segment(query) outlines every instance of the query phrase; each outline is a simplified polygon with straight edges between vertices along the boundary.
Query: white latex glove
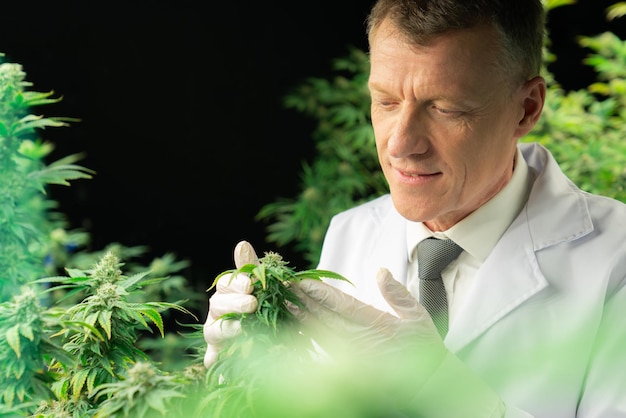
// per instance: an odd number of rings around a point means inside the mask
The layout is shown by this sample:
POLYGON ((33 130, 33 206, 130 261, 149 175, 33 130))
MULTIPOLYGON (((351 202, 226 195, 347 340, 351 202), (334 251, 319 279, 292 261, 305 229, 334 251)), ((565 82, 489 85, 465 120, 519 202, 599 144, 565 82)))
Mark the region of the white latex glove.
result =
MULTIPOLYGON (((216 284, 216 290, 209 300, 209 309, 207 319, 203 327, 204 337, 207 344, 207 348, 204 358, 204 365, 208 368, 217 361, 217 356, 227 339, 234 337, 241 332, 241 325, 239 320, 221 318, 221 316, 230 313, 251 313, 256 311, 258 304, 257 298, 252 295, 253 287, 250 277, 246 274, 239 274, 235 275, 223 275, 216 284)), ((252 246, 247 241, 240 241, 234 249, 234 259, 235 265, 238 269, 247 264, 259 264, 258 257, 252 246)))
POLYGON ((388 270, 382 268, 377 274, 377 283, 383 296, 397 315, 383 311, 362 302, 332 286, 317 280, 302 280, 293 289, 303 303, 304 309, 292 307, 292 311, 309 330, 312 336, 327 350, 332 354, 344 350, 351 354, 379 356, 381 350, 399 352, 404 349, 413 350, 417 344, 423 356, 428 355, 429 359, 423 366, 427 369, 422 371, 421 375, 430 375, 443 360, 447 351, 430 316, 423 306, 419 304, 403 285, 394 279, 388 270))
POLYGON ((445 347, 430 316, 402 284, 395 280, 387 269, 381 269, 377 276, 377 283, 382 295, 398 316, 377 309, 323 282, 309 279, 300 281, 294 290, 304 305, 303 309, 292 308, 293 312, 307 328, 313 337, 330 356, 337 355, 339 361, 356 362, 358 369, 373 367, 380 379, 375 383, 383 390, 388 390, 400 409, 411 416, 446 417, 503 417, 505 406, 496 394, 445 347))

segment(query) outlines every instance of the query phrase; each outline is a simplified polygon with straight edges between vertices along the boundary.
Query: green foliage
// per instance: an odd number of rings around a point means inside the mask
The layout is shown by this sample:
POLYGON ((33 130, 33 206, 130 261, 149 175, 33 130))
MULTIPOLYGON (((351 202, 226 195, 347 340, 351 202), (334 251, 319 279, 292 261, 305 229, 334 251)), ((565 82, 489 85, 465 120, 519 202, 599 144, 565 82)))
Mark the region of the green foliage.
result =
POLYGON ((223 318, 235 318, 241 320, 241 332, 219 355, 216 363, 209 369, 205 393, 199 400, 200 409, 195 416, 208 417, 263 417, 276 416, 277 408, 266 406, 267 396, 275 396, 280 387, 274 379, 278 376, 275 371, 283 370, 279 367, 273 368, 279 364, 289 365, 302 371, 313 359, 312 355, 316 350, 311 340, 289 309, 290 305, 300 306, 301 302, 291 289, 291 284, 306 278, 319 280, 323 277, 328 279, 347 280, 342 276, 330 271, 315 269, 296 271, 288 265, 278 253, 269 252, 255 263, 245 265, 238 269, 228 270, 218 275, 214 281, 213 287, 222 276, 234 277, 241 272, 250 275, 254 288, 252 294, 258 299, 258 306, 256 311, 250 314, 225 314, 223 318))
MULTIPOLYGON (((343 278, 331 272, 315 270, 293 271, 277 253, 268 253, 257 262, 218 275, 246 273, 251 275, 259 305, 257 312, 240 316, 242 332, 208 371, 202 363, 205 346, 201 324, 183 304, 199 302, 202 295, 192 293, 180 272, 190 264, 169 254, 154 259, 148 269, 131 260, 145 255, 147 247, 128 247, 115 243, 92 253, 68 250, 88 243, 88 233, 68 230, 65 221, 45 192, 48 185, 68 185, 73 180, 90 178, 93 172, 78 165, 80 153, 49 164, 44 161, 54 147, 36 137, 40 129, 67 126, 72 119, 43 117, 29 113, 32 107, 57 103, 52 93, 30 92, 20 65, 0 63, 0 249, 0 417, 74 418, 95 417, 127 418, 163 416, 169 418, 319 416, 365 417, 382 415, 388 410, 384 391, 372 391, 369 382, 387 376, 382 386, 393 387, 394 376, 352 364, 349 357, 340 361, 345 369, 321 356, 300 328, 286 306, 299 303, 288 284, 303 278, 343 278), (168 333, 166 315, 174 310, 197 320, 183 325, 189 332, 168 333)), ((386 183, 379 169, 369 115, 369 98, 367 87, 368 58, 365 52, 350 48, 348 56, 333 61, 335 75, 330 79, 309 78, 285 98, 285 105, 317 120, 315 160, 303 165, 301 194, 293 199, 283 199, 262 208, 257 218, 270 221, 268 239, 281 245, 292 243, 315 266, 323 236, 332 215, 387 191, 386 183)), ((565 92, 547 71, 549 93, 543 118, 527 139, 547 144, 569 176, 586 190, 626 200, 624 188, 626 150, 622 140, 626 133, 626 44, 609 32, 595 37, 580 37, 580 44, 592 52, 585 62, 596 70, 598 79, 584 90, 565 92)), ((624 15, 624 3, 618 3, 607 11, 612 19, 624 15)), ((545 0, 547 9, 573 3, 569 0, 545 0)), ((546 63, 556 58, 546 50, 546 63)))
POLYGON ((158 413, 166 417, 171 407, 170 403, 173 399, 186 397, 180 390, 187 382, 178 376, 165 374, 149 362, 137 362, 128 372, 126 378, 114 383, 104 384, 99 386, 96 393, 96 399, 103 396, 107 398, 93 416, 97 418, 107 418, 117 416, 121 416, 137 418, 152 418, 158 413))
POLYGON ((281 199, 262 208, 256 218, 264 220, 275 219, 268 227, 268 240, 281 246, 292 242, 296 249, 304 254, 310 264, 315 265, 318 253, 331 216, 358 203, 368 200, 371 196, 384 193, 387 187, 378 165, 374 139, 369 116, 370 99, 367 84, 369 61, 365 52, 352 48, 347 57, 334 60, 333 67, 337 74, 330 80, 315 78, 308 79, 285 98, 286 107, 295 109, 319 121, 314 134, 317 150, 316 158, 310 165, 304 162, 301 177, 302 191, 296 199, 281 199))
POLYGON ((80 155, 68 156, 47 166, 44 160, 54 147, 37 139, 37 129, 67 125, 61 118, 46 118, 29 114, 29 106, 57 103, 50 94, 28 93, 20 65, 2 64, 0 71, 1 86, 0 119, 0 180, 3 192, 0 196, 0 242, 4 250, 0 255, 0 272, 4 293, 0 305, 0 416, 49 418, 120 417, 233 417, 244 411, 253 413, 264 400, 256 392, 272 382, 267 367, 289 354, 301 361, 309 358, 310 341, 297 331, 286 305, 299 303, 287 284, 303 278, 341 277, 331 272, 313 270, 294 272, 278 254, 270 253, 256 264, 246 265, 240 269, 255 278, 255 294, 259 301, 259 310, 253 315, 241 316, 243 331, 241 339, 221 356, 218 366, 208 371, 202 363, 206 343, 196 317, 181 304, 205 298, 190 292, 185 279, 178 273, 190 264, 169 253, 153 260, 148 269, 130 260, 145 256, 147 247, 126 247, 115 242, 100 251, 86 252, 77 248, 89 241, 89 234, 67 230, 63 216, 52 211, 56 206, 46 195, 47 185, 69 185, 71 180, 91 177, 92 172, 75 164, 80 155), (192 317, 196 322, 182 324, 189 332, 167 333, 165 315, 173 310, 192 317))
MULTIPOLYGON (((49 164, 45 160, 53 149, 52 144, 39 140, 38 133, 45 128, 69 126, 70 118, 49 118, 29 113, 34 106, 56 104, 59 100, 52 94, 27 91, 30 86, 20 65, 0 61, 0 249, 0 368, 0 417, 85 417, 94 415, 102 402, 103 417, 117 409, 108 397, 117 387, 130 384, 142 365, 150 365, 158 376, 153 379, 156 386, 166 386, 170 379, 167 372, 158 370, 157 365, 166 369, 181 368, 185 380, 201 361, 194 349, 203 341, 201 333, 192 333, 185 339, 166 332, 165 315, 174 310, 193 316, 181 303, 200 300, 201 296, 190 290, 184 277, 178 273, 190 263, 177 260, 172 253, 154 259, 147 270, 139 264, 122 264, 120 256, 127 260, 145 255, 147 247, 127 247, 113 243, 103 250, 89 253, 80 250, 90 240, 87 233, 69 230, 62 214, 55 211, 58 205, 47 196, 47 187, 51 185, 69 185, 72 180, 91 178, 93 171, 76 164, 81 154, 67 156, 49 164), (168 352, 156 341, 161 341, 177 348, 168 352), (66 271, 70 276, 57 276, 60 270, 66 271), (130 274, 122 274, 122 265, 130 274), (153 302, 164 299, 168 302, 153 302)), ((157 391, 151 396, 128 403, 122 410, 134 414, 152 410, 161 411, 164 392, 157 391)))
POLYGON ((76 416, 116 416, 112 413, 118 410, 115 401, 108 398, 111 393, 130 390, 140 378, 147 379, 141 372, 147 370, 153 374, 151 385, 159 388, 139 400, 124 398, 122 410, 132 412, 134 417, 151 409, 163 410, 165 393, 175 395, 166 386, 185 381, 159 370, 148 354, 138 347, 137 342, 143 334, 157 331, 161 336, 165 335, 162 311, 173 309, 192 315, 188 310, 179 305, 166 302, 131 302, 132 294, 141 293, 144 286, 160 282, 166 278, 151 278, 147 272, 127 276, 122 273, 120 260, 111 253, 106 253, 93 268, 86 271, 68 269, 69 275, 45 278, 23 287, 23 292, 11 301, 0 304, 0 362, 3 372, 0 388, 3 408, 8 409, 20 402, 25 409, 19 416, 28 416, 33 412, 37 417, 76 416), (48 307, 41 306, 45 293, 66 291, 67 297, 48 307), (53 287, 36 292, 34 284, 48 284, 53 287), (81 298, 77 304, 72 301, 78 294, 81 298))
POLYGON ((55 392, 58 398, 63 399, 72 397, 75 402, 84 394, 84 385, 89 397, 97 386, 117 378, 133 364, 140 360, 148 361, 148 356, 136 346, 139 329, 153 332, 148 323, 153 324, 164 337, 164 326, 160 311, 171 308, 187 311, 177 305, 164 302, 156 303, 152 302, 134 303, 129 301, 129 296, 142 288, 146 284, 165 279, 148 279, 146 272, 127 277, 122 275, 119 259, 111 253, 106 253, 93 269, 87 272, 76 270, 68 270, 70 277, 45 278, 38 282, 53 283, 60 287, 68 290, 70 294, 80 293, 85 295, 84 299, 78 304, 63 307, 59 320, 62 329, 54 335, 61 336, 64 343, 63 348, 76 360, 72 365, 52 363, 51 368, 57 370, 65 369, 69 371, 55 382, 55 392))
POLYGON ((240 273, 244 273, 251 277, 254 287, 253 294, 258 302, 258 307, 253 316, 245 314, 237 315, 237 319, 241 320, 244 333, 257 334, 260 330, 260 334, 275 334, 278 330, 278 323, 283 324, 291 320, 293 316, 287 308, 288 304, 300 305, 297 296, 290 290, 289 283, 299 281, 306 278, 319 280, 323 277, 346 281, 347 279, 331 271, 315 269, 306 270, 297 272, 286 263, 280 254, 268 251, 258 264, 247 264, 238 269, 228 270, 218 275, 214 281, 211 289, 215 286, 220 278, 227 275, 232 278, 240 273))
POLYGON ((624 140, 626 134, 626 43, 609 31, 593 37, 579 37, 580 44, 592 51, 584 61, 596 71, 597 79, 585 89, 567 92, 563 90, 557 82, 549 82, 546 102, 543 116, 532 132, 522 140, 527 141, 535 141, 545 145, 550 149, 566 174, 578 185, 586 191, 611 197, 626 202, 626 144, 624 140))
POLYGON ((0 304, 0 355, 2 371, 2 377, 0 381, 0 396, 3 404, 8 407, 13 407, 17 402, 22 404, 50 397, 52 393, 49 385, 55 378, 56 374, 45 367, 46 359, 55 358, 67 362, 71 361, 67 353, 52 340, 48 327, 55 322, 54 316, 44 310, 40 303, 40 298, 31 287, 24 286, 21 294, 16 295, 12 300, 0 304))
POLYGON ((52 149, 52 145, 40 142, 35 135, 37 130, 46 128, 67 126, 69 118, 47 118, 30 113, 30 108, 55 103, 59 100, 53 97, 53 92, 43 93, 25 90, 30 86, 20 65, 0 62, 0 249, 0 301, 10 300, 13 294, 24 284, 45 274, 44 258, 48 251, 48 237, 57 225, 50 220, 48 212, 55 207, 55 203, 45 198, 45 187, 49 184, 68 184, 68 180, 91 177, 91 171, 76 165, 77 156, 70 156, 49 165, 45 164, 43 160, 52 149))
MULTIPOLYGON (((293 271, 278 253, 268 253, 256 263, 220 273, 215 281, 224 275, 247 273, 253 279, 254 293, 259 302, 257 312, 241 315, 242 333, 221 353, 216 364, 207 370, 202 363, 200 352, 188 356, 186 368, 167 372, 145 352, 138 348, 137 342, 144 333, 155 331, 165 336, 161 313, 167 309, 176 309, 191 315, 183 306, 162 302, 131 302, 132 295, 141 292, 143 287, 164 280, 151 277, 145 272, 127 276, 122 273, 123 263, 109 251, 89 270, 68 269, 69 276, 48 277, 35 282, 53 286, 36 294, 30 285, 11 302, 0 303, 0 358, 4 373, 0 389, 5 399, 0 405, 0 414, 12 411, 15 415, 41 418, 72 417, 142 418, 155 416, 189 418, 270 417, 276 413, 278 404, 267 400, 278 397, 291 378, 306 379, 304 372, 310 369, 315 347, 288 309, 288 304, 300 304, 289 284, 306 278, 315 279, 327 278, 345 280, 341 275, 325 270, 293 271), (66 296, 50 307, 40 306, 41 297, 50 292, 64 292, 66 296), (280 377, 283 381, 278 384, 273 380, 280 377), (273 367, 280 362, 284 367, 273 367)), ((202 326, 194 325, 186 336, 193 342, 203 341, 202 326)), ((293 409, 290 403, 281 407, 284 414, 293 409)))
MULTIPOLYGON (((291 245, 314 267, 318 262, 324 234, 333 215, 389 191, 379 168, 373 134, 370 126, 369 107, 370 101, 367 88, 368 61, 366 52, 352 48, 347 56, 333 61, 333 75, 328 79, 310 77, 285 97, 285 106, 296 110, 318 121, 313 136, 316 146, 316 155, 311 164, 304 163, 301 175, 301 192, 295 198, 282 198, 266 205, 258 212, 257 218, 267 223, 267 241, 280 246, 291 245)), ((584 190, 626 201, 626 143, 623 139, 626 135, 626 42, 609 32, 593 37, 579 37, 579 44, 592 52, 584 62, 595 70, 598 79, 586 88, 576 91, 564 91, 550 72, 544 71, 548 86, 547 99, 543 116, 537 126, 523 141, 537 141, 550 149, 566 174, 584 190)), ((609 18, 616 18, 626 14, 625 3, 619 2, 607 10, 609 18)), ((574 0, 547 0, 543 3, 548 10, 574 3, 574 0)), ((550 51, 550 40, 548 36, 543 60, 547 64, 558 58, 550 51)))

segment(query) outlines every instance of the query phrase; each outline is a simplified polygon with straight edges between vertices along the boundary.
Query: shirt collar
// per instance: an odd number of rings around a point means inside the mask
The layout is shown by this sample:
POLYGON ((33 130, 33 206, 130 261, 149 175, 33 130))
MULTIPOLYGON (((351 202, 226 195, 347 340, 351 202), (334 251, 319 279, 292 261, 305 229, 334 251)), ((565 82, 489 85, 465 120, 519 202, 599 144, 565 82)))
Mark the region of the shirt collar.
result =
POLYGON ((427 238, 434 237, 443 239, 448 238, 454 241, 473 257, 477 259, 482 263, 493 249, 500 238, 521 210, 526 202, 530 186, 529 169, 518 147, 515 166, 512 177, 505 187, 501 190, 491 199, 471 214, 444 232, 433 232, 421 222, 407 222, 407 245, 409 262, 413 262, 416 256, 414 249, 418 243, 427 238))

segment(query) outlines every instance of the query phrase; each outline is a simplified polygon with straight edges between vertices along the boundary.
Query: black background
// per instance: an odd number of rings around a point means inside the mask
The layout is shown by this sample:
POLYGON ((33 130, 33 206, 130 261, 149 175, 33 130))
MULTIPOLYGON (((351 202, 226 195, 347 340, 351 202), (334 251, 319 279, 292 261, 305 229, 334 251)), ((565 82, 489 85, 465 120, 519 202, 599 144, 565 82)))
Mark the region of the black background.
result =
MULTIPOLYGON (((232 248, 241 239, 249 240, 259 251, 278 250, 296 267, 307 267, 289 248, 277 249, 264 242, 265 229, 253 218, 262 206, 279 198, 297 195, 301 161, 313 158, 314 145, 310 136, 315 122, 281 105, 284 94, 307 77, 329 75, 332 59, 346 55, 348 45, 366 49, 363 23, 371 1, 258 1, 208 2, 186 0, 170 1, 67 1, 13 2, 1 7, 0 46, 6 61, 21 63, 36 92, 53 90, 64 99, 58 104, 36 110, 48 116, 67 116, 82 119, 70 127, 45 130, 40 136, 57 146, 50 160, 83 151, 86 157, 80 163, 96 171, 94 179, 76 181, 69 187, 55 186, 50 191, 74 226, 86 229, 92 236, 91 249, 101 249, 111 242, 149 246, 151 258, 169 252, 192 262, 185 274, 202 292, 217 273, 232 267, 232 248)), ((551 68, 565 89, 584 88, 594 74, 580 64, 586 52, 577 46, 576 37, 611 30, 624 37, 625 18, 608 24, 603 10, 615 1, 588 0, 550 12, 549 31, 558 60, 551 68)))

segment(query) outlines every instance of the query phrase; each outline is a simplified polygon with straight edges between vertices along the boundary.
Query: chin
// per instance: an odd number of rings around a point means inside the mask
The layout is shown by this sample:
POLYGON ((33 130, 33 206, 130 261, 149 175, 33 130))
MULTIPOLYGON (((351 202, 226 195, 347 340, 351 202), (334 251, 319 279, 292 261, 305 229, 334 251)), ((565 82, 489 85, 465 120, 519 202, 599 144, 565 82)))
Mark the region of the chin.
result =
POLYGON ((397 198, 392 195, 392 199, 395 207, 401 216, 412 222, 425 222, 434 217, 432 210, 426 209, 425 204, 421 199, 409 199, 397 198))

